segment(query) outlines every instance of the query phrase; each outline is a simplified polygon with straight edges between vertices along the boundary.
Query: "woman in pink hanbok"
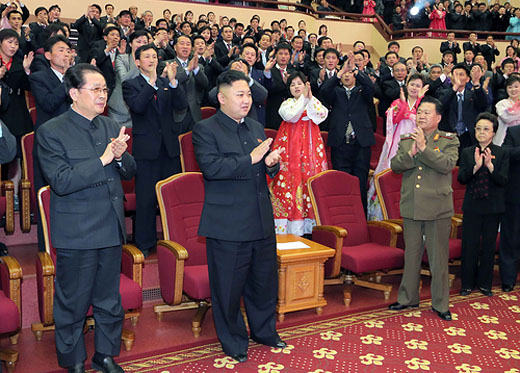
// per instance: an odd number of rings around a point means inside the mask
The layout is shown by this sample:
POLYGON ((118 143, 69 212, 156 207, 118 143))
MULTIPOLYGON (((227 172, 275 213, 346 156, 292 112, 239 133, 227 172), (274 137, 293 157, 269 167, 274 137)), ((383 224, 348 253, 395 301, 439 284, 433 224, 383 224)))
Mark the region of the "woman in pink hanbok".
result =
POLYGON ((499 124, 498 129, 493 140, 494 145, 501 146, 506 136, 507 128, 518 125, 520 124, 520 77, 517 75, 511 75, 506 81, 506 91, 509 97, 500 101, 496 104, 496 111, 498 116, 499 124))
POLYGON ((273 150, 280 148, 285 149, 281 154, 280 170, 271 182, 272 200, 276 234, 293 234, 301 236, 305 234, 310 234, 315 223, 315 219, 307 188, 307 182, 308 178, 328 169, 325 148, 320 132, 319 124, 325 120, 328 114, 328 109, 316 98, 312 94, 311 88, 305 77, 300 71, 289 76, 287 83, 292 97, 284 101, 279 108, 279 113, 283 120, 272 146, 273 150))
MULTIPOLYGON (((365 15, 374 15, 375 13, 375 8, 376 4, 375 0, 364 0, 363 3, 363 9, 362 14, 365 15)), ((376 18, 362 18, 363 23, 364 22, 374 22, 376 18)))
MULTIPOLYGON (((400 137, 404 134, 413 133, 416 128, 416 112, 421 100, 428 89, 430 85, 424 84, 424 77, 420 74, 416 73, 411 75, 408 80, 406 87, 406 91, 401 87, 400 98, 393 101, 386 113, 387 117, 386 128, 386 138, 380 156, 378 164, 374 172, 374 176, 390 167, 390 162, 397 152, 400 137)), ((368 216, 369 220, 382 220, 382 213, 375 189, 374 179, 372 177, 368 193, 368 216)))
MULTIPOLYGON (((429 29, 437 29, 446 30, 446 25, 445 21, 446 13, 443 3, 433 4, 433 9, 429 16, 431 21, 429 29)), ((433 32, 430 36, 437 37, 441 37, 446 38, 446 33, 433 32)))

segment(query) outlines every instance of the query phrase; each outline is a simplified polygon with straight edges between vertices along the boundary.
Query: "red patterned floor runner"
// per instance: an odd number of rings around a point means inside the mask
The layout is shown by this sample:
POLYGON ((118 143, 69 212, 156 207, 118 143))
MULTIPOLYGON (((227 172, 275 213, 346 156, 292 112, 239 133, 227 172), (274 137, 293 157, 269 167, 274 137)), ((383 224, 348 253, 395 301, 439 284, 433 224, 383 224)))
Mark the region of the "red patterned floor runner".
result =
POLYGON ((158 352, 152 355, 120 363, 126 372, 154 372, 158 373, 189 372, 249 372, 272 373, 303 372, 323 373, 350 372, 411 372, 415 371, 472 373, 481 372, 520 372, 520 291, 506 293, 496 290, 494 297, 486 297, 476 292, 467 297, 451 296, 450 309, 454 318, 453 322, 445 322, 432 312, 430 301, 422 302, 419 308, 410 311, 394 312, 383 308, 280 329, 280 334, 289 346, 282 350, 255 344, 250 345, 248 362, 239 364, 223 354, 219 344, 214 343, 170 351, 158 352))

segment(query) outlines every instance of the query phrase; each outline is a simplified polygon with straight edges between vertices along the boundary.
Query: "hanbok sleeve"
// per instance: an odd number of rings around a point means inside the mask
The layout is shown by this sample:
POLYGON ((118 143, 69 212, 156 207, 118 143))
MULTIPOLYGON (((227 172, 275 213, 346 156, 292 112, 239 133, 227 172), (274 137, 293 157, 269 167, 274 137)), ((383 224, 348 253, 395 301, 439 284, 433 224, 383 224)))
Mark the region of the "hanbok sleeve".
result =
POLYGON ((504 99, 496 104, 496 110, 499 117, 505 124, 509 124, 514 122, 518 122, 520 119, 520 106, 518 103, 515 105, 511 105, 510 99, 504 99))
POLYGON ((278 112, 284 121, 292 123, 296 123, 300 118, 305 108, 307 101, 302 94, 298 99, 290 98, 284 101, 281 105, 278 112))
POLYGON ((328 110, 317 98, 313 96, 309 102, 308 100, 307 107, 307 115, 312 121, 314 123, 318 125, 326 119, 328 115, 328 110))

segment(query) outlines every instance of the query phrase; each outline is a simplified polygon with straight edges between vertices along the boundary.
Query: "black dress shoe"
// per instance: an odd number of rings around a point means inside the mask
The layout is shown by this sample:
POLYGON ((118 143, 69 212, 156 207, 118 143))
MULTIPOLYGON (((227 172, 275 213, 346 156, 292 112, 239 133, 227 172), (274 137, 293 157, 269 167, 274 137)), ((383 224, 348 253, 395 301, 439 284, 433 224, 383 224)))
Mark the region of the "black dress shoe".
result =
POLYGON ((480 292, 484 295, 489 297, 493 296, 493 292, 489 289, 487 289, 479 288, 480 292))
POLYGON ((417 304, 413 305, 404 305, 397 302, 393 303, 394 304, 389 305, 389 309, 392 310, 397 311, 409 308, 416 308, 420 305, 417 304))
POLYGON ((279 338, 273 343, 269 342, 265 342, 265 341, 252 338, 257 343, 272 347, 277 348, 282 348, 282 349, 287 347, 287 343, 279 338))
POLYGON ((461 289, 460 294, 462 296, 468 296, 470 293, 471 295, 472 289, 461 289))
POLYGON ((239 353, 241 354, 231 355, 232 358, 240 363, 246 362, 248 358, 247 355, 247 353, 239 353))
POLYGON ((119 365, 115 363, 113 357, 109 356, 101 356, 97 352, 92 359, 92 368, 105 373, 124 373, 124 371, 119 365))
POLYGON ((279 348, 283 349, 287 347, 287 343, 284 341, 280 339, 281 340, 279 340, 273 345, 272 346, 272 347, 279 348))
POLYGON ((441 312, 436 310, 436 309, 432 307, 432 310, 436 312, 440 318, 446 321, 452 321, 452 316, 450 311, 449 310, 445 312, 441 312))
POLYGON ((68 373, 84 373, 85 371, 84 363, 78 363, 73 366, 68 368, 68 373))
POLYGON ((509 292, 513 290, 514 289, 514 285, 509 285, 503 284, 502 286, 502 290, 505 292, 509 292))

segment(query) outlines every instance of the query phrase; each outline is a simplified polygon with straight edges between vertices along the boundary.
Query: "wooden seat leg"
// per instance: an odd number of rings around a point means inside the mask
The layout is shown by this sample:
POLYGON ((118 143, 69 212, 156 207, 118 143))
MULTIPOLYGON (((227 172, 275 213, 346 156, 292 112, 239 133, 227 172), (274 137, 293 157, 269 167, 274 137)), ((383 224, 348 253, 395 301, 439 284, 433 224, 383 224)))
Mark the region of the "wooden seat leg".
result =
POLYGON ((205 316, 209 308, 209 304, 206 302, 201 302, 193 318, 192 319, 192 331, 195 338, 199 338, 201 331, 201 326, 205 316))
POLYGON ((123 329, 121 339, 123 341, 124 345, 126 351, 131 351, 133 344, 135 340, 135 332, 127 329, 123 329))
POLYGON ((7 372, 10 373, 14 372, 15 367, 17 362, 19 358, 19 353, 16 351, 8 349, 0 349, 0 365, 2 360, 6 363, 7 372))

